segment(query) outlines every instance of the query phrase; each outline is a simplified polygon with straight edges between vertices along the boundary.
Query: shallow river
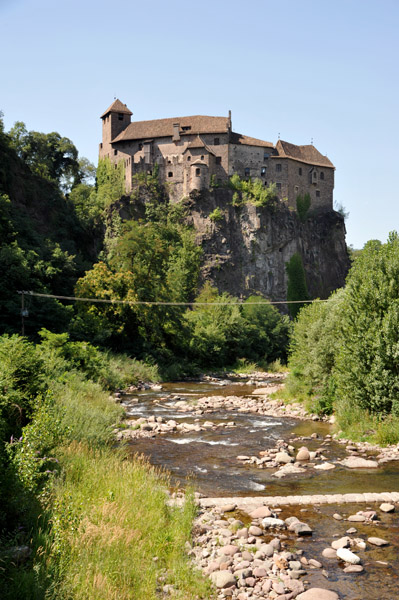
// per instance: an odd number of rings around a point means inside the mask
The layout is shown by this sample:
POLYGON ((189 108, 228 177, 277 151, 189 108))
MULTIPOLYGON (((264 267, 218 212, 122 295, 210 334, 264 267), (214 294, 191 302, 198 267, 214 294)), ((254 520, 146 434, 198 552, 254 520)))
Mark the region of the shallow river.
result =
MULTIPOLYGON (((184 433, 172 433, 148 439, 133 440, 130 444, 132 452, 145 454, 153 465, 165 467, 171 474, 172 482, 184 485, 188 481, 194 481, 197 490, 208 496, 263 496, 365 492, 399 491, 399 461, 390 462, 376 470, 349 470, 339 465, 332 471, 322 472, 309 469, 304 473, 278 480, 272 476, 274 469, 264 469, 242 464, 236 459, 237 455, 258 455, 259 451, 275 447, 277 439, 283 439, 298 447, 306 445, 311 451, 321 447, 322 439, 309 439, 315 431, 322 438, 332 430, 326 423, 271 417, 234 411, 194 415, 196 399, 206 396, 250 396, 256 386, 235 383, 222 386, 206 382, 165 384, 159 393, 150 390, 136 393, 133 398, 125 397, 123 403, 130 417, 155 415, 181 422, 235 422, 236 428, 184 433), (174 404, 182 399, 193 403, 193 413, 179 412, 174 404), (305 440, 294 440, 298 436, 309 437, 305 440)), ((328 582, 319 569, 311 572, 305 579, 320 587, 336 590, 345 600, 399 600, 399 513, 380 514, 381 522, 378 526, 361 523, 336 522, 331 516, 335 511, 347 516, 367 507, 346 504, 342 506, 283 507, 282 517, 296 515, 310 525, 315 532, 311 539, 296 543, 297 547, 304 547, 306 557, 320 559, 328 573, 328 582), (390 547, 369 549, 361 559, 365 570, 361 575, 343 574, 342 563, 321 558, 322 549, 329 546, 335 534, 343 535, 351 525, 355 525, 360 537, 377 536, 390 540, 390 547)), ((323 445, 323 454, 329 462, 346 456, 345 447, 332 440, 323 445)))

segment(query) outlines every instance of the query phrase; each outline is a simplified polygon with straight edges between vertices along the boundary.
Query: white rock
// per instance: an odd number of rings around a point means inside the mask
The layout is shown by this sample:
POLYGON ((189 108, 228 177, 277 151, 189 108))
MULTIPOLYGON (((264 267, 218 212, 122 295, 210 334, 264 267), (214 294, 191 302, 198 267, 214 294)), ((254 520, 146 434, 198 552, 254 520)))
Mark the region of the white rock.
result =
POLYGON ((337 556, 343 560, 344 561, 351 564, 358 564, 361 562, 360 558, 348 549, 346 548, 339 548, 337 551, 337 556))
POLYGON ((350 456, 340 461, 340 464, 348 468, 378 468, 378 462, 372 460, 368 460, 363 458, 354 456, 350 456))

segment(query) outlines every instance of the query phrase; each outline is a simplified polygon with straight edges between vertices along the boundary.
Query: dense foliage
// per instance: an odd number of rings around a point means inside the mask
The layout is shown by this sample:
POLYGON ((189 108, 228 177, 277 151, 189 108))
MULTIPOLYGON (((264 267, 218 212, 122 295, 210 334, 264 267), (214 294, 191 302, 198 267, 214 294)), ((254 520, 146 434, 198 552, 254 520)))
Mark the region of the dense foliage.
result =
POLYGON ((302 309, 295 325, 291 347, 289 386, 293 394, 303 395, 313 399, 319 409, 329 413, 334 409, 341 426, 345 431, 363 433, 366 429, 376 432, 380 439, 387 441, 386 423, 390 423, 389 434, 391 440, 399 438, 399 428, 397 418, 399 414, 398 394, 399 388, 398 352, 399 342, 399 237, 393 232, 385 244, 375 241, 368 242, 355 261, 348 276, 345 289, 335 294, 325 304, 317 303, 302 309))
POLYGON ((241 179, 237 173, 229 179, 229 187, 235 191, 232 201, 233 206, 238 207, 242 206, 244 204, 252 204, 255 206, 263 207, 264 206, 275 207, 278 198, 275 184, 271 184, 266 187, 262 180, 258 178, 254 180, 250 179, 241 179))

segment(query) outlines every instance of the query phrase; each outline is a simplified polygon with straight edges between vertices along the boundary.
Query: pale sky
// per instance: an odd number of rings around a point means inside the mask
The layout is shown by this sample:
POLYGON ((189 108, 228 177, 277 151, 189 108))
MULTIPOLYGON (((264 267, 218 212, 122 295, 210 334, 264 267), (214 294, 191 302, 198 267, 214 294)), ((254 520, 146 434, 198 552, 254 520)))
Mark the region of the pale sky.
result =
POLYGON ((186 0, 105 2, 101 0, 0 0, 0 104, 7 130, 18 120, 24 121, 28 129, 46 132, 56 131, 72 140, 81 154, 96 163, 101 133, 100 116, 116 96, 133 111, 133 119, 142 120, 198 114, 226 115, 231 108, 234 131, 276 143, 278 138, 297 144, 313 144, 336 165, 335 199, 350 213, 347 223, 347 243, 359 249, 369 239, 386 240, 390 230, 399 229, 399 205, 396 187, 399 129, 397 113, 399 102, 399 0, 219 0, 192 2, 186 0))

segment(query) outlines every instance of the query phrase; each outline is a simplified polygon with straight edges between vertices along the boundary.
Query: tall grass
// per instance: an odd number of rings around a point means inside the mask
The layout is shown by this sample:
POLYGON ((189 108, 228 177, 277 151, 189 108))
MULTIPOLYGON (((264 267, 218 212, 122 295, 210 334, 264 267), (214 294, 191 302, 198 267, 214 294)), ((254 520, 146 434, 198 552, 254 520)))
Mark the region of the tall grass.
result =
MULTIPOLYGON (((0 531, 0 599, 17 600, 156 600, 165 584, 174 585, 173 598, 210 598, 210 585, 198 571, 192 569, 184 547, 190 537, 195 505, 189 493, 183 508, 169 507, 167 491, 169 480, 167 474, 153 468, 142 458, 130 456, 125 448, 115 448, 112 432, 124 410, 112 401, 98 376, 110 362, 92 347, 72 344, 52 337, 53 346, 38 349, 41 367, 26 371, 28 379, 38 377, 44 384, 41 395, 27 397, 30 419, 22 429, 22 437, 5 445, 6 451, 0 454, 0 484, 9 486, 10 500, 5 508, 5 516, 13 514, 13 525, 6 531, 0 531), (28 560, 15 559, 13 546, 28 545, 32 552, 28 560), (62 342, 63 352, 58 352, 55 342, 62 342), (89 371, 96 381, 88 378, 89 371)), ((15 379, 11 368, 8 388, 3 387, 2 401, 12 402, 15 394, 11 388, 15 379)), ((20 338, 11 340, 17 351, 26 348, 36 360, 35 348, 20 338)), ((132 365, 122 357, 118 367, 123 373, 123 365, 132 365)))
POLYGON ((142 458, 136 457, 132 460, 125 460, 127 456, 109 449, 91 449, 85 444, 72 443, 62 452, 65 475, 54 487, 53 535, 54 541, 50 550, 51 560, 57 560, 59 577, 50 597, 58 600, 62 598, 108 600, 150 600, 159 598, 159 589, 167 583, 175 586, 175 598, 208 598, 209 586, 198 572, 192 570, 185 552, 185 544, 190 538, 192 520, 195 509, 191 496, 182 508, 170 507, 166 504, 167 497, 165 490, 169 483, 167 475, 154 469, 142 458))

